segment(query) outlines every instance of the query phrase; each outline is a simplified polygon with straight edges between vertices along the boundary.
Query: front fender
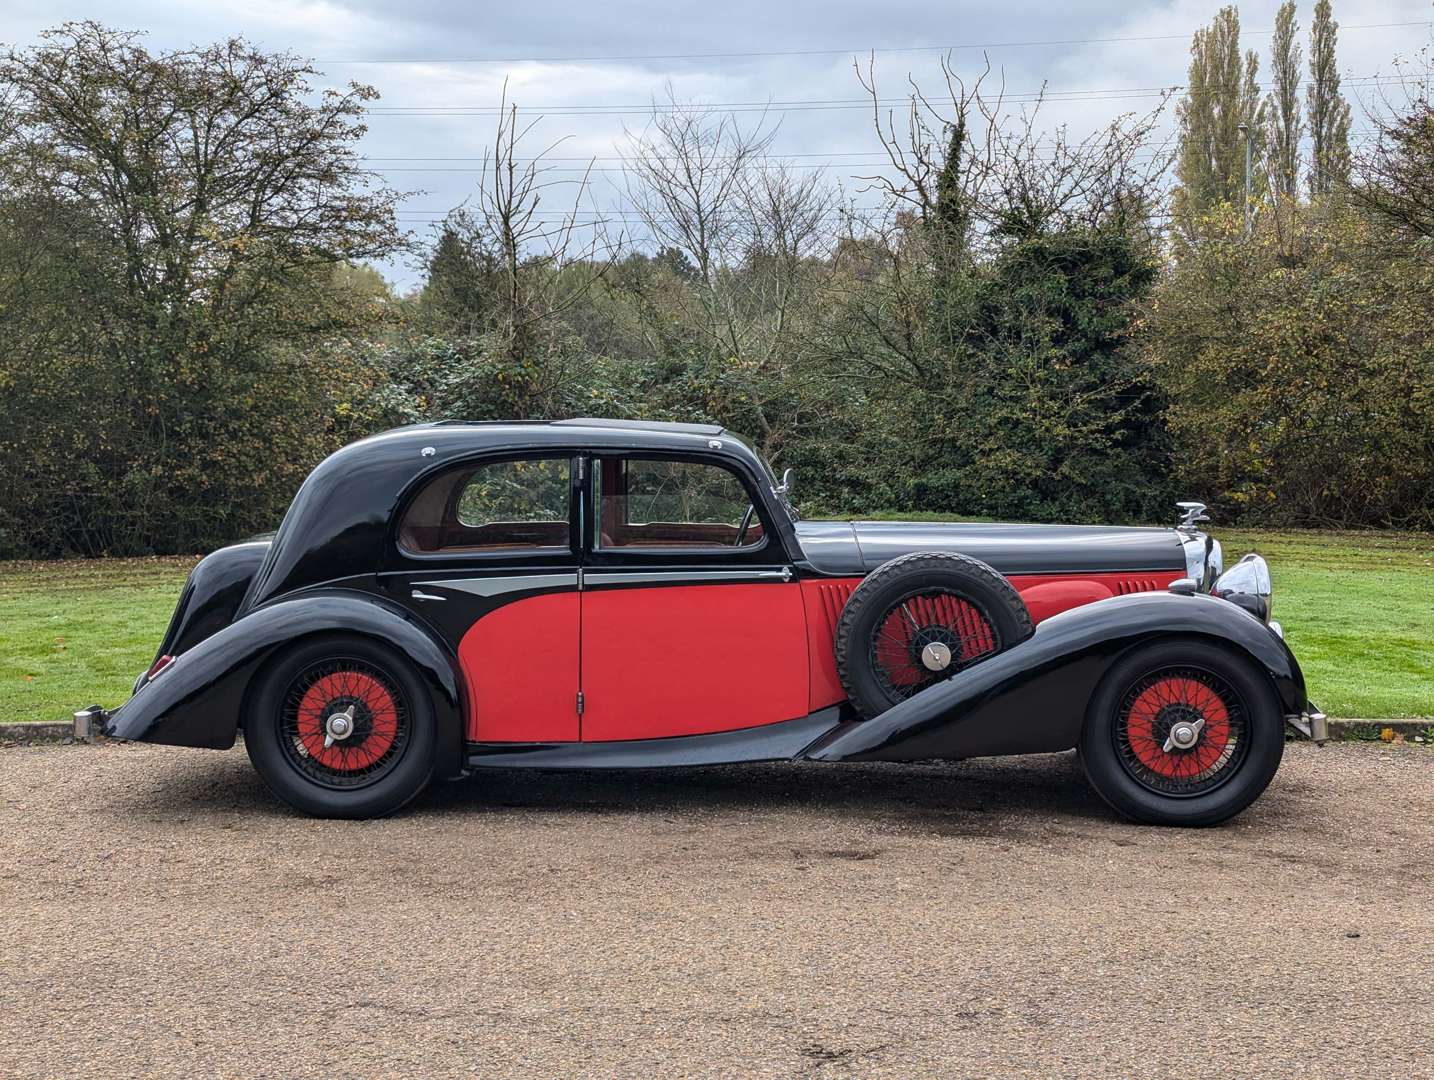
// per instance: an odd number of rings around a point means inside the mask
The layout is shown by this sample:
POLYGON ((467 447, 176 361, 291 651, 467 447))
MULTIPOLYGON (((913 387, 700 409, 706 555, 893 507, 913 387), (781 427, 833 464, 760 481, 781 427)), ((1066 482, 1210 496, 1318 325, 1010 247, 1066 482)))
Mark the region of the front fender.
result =
POLYGON ((180 655, 110 716, 104 734, 119 738, 165 744, 223 749, 234 746, 245 697, 255 674, 278 649, 313 634, 331 632, 362 634, 400 651, 414 665, 430 692, 438 726, 438 775, 456 775, 462 768, 464 730, 462 683, 455 658, 424 624, 410 613, 379 596, 357 590, 327 589, 303 593, 253 610, 180 655))
POLYGON ((1220 643, 1254 661, 1269 677, 1287 715, 1304 712, 1308 704, 1302 672, 1287 645, 1262 622, 1234 605, 1211 596, 1146 593, 1102 600, 1058 614, 1040 623, 1031 638, 919 693, 869 721, 845 725, 806 750, 804 757, 816 760, 908 760, 1059 751, 1077 746, 1088 702, 1105 674, 1131 648, 1177 635, 1220 643))

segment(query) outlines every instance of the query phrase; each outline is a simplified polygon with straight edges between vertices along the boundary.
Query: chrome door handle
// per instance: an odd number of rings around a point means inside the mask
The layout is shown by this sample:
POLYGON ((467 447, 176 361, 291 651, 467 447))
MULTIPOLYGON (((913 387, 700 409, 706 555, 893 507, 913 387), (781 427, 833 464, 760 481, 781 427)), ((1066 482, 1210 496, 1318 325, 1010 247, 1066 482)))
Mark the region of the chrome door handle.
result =
POLYGON ((790 582, 794 575, 794 569, 790 566, 785 566, 781 569, 776 571, 761 571, 753 576, 764 579, 769 579, 778 578, 784 582, 790 582))
POLYGON ((424 592, 415 588, 411 593, 411 598, 422 601, 446 601, 447 597, 424 592))

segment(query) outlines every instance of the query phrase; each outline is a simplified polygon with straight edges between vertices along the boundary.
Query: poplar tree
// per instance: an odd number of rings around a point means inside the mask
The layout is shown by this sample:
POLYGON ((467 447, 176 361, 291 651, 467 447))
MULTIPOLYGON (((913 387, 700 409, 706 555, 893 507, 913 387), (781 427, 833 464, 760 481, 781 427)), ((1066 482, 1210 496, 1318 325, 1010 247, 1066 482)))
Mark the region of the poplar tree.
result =
POLYGON ((1350 106, 1341 94, 1336 58, 1338 24, 1334 21, 1329 0, 1317 0, 1311 34, 1310 83, 1307 93, 1307 109, 1313 142, 1309 184, 1311 196, 1323 196, 1348 180, 1350 164, 1349 134, 1350 106))
POLYGON ((1296 6, 1293 0, 1288 0, 1279 8, 1271 50, 1271 90, 1265 105, 1265 137, 1269 179, 1275 193, 1288 200, 1295 197, 1298 185, 1300 144, 1303 134, 1303 122, 1298 96, 1302 50, 1295 37, 1299 27, 1295 19, 1296 6))
POLYGON ((1245 138, 1239 131, 1240 124, 1248 124, 1258 152, 1263 141, 1259 127, 1258 55, 1250 50, 1241 57, 1237 8, 1228 6, 1220 10, 1210 25, 1197 31, 1192 41, 1186 98, 1177 107, 1181 130, 1174 207, 1177 219, 1190 232, 1198 215, 1221 202, 1244 203, 1245 138))

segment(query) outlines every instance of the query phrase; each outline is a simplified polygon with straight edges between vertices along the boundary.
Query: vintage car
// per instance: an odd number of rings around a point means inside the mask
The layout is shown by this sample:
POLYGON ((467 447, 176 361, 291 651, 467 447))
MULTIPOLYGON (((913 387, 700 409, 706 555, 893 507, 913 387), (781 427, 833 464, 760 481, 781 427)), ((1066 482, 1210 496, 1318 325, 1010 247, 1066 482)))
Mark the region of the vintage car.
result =
POLYGON ((1179 528, 802 521, 768 464, 741 438, 717 426, 578 419, 553 422, 420 424, 363 439, 331 455, 307 477, 274 537, 224 547, 192 571, 153 665, 137 680, 132 699, 111 714, 97 706, 76 715, 114 738, 228 749, 241 729, 251 762, 276 795, 312 815, 375 816, 399 809, 431 781, 487 768, 598 769, 772 761, 894 761, 1077 750, 1093 788, 1118 811, 1142 822, 1195 825, 1219 822, 1247 807, 1269 783, 1281 759, 1287 722, 1319 739, 1324 719, 1308 702, 1300 668, 1270 617, 1269 570, 1255 554, 1222 573, 1220 546, 1198 528, 1203 507, 1191 503, 1179 528))

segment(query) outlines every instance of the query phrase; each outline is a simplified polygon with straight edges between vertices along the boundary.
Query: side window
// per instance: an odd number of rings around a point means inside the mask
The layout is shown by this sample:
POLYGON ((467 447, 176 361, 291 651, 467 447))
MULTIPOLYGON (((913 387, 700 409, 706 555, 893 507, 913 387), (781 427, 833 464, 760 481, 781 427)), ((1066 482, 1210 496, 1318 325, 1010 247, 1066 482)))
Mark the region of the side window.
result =
POLYGON ((764 540, 763 525, 737 475, 720 466, 698 462, 634 459, 600 459, 597 470, 599 526, 596 542, 599 549, 677 548, 707 549, 733 549, 759 546, 764 540))
POLYGON ((567 457, 497 461, 458 469, 439 475, 424 487, 407 509, 399 530, 399 542, 407 550, 425 554, 442 553, 567 550, 569 546, 570 461, 567 457))

